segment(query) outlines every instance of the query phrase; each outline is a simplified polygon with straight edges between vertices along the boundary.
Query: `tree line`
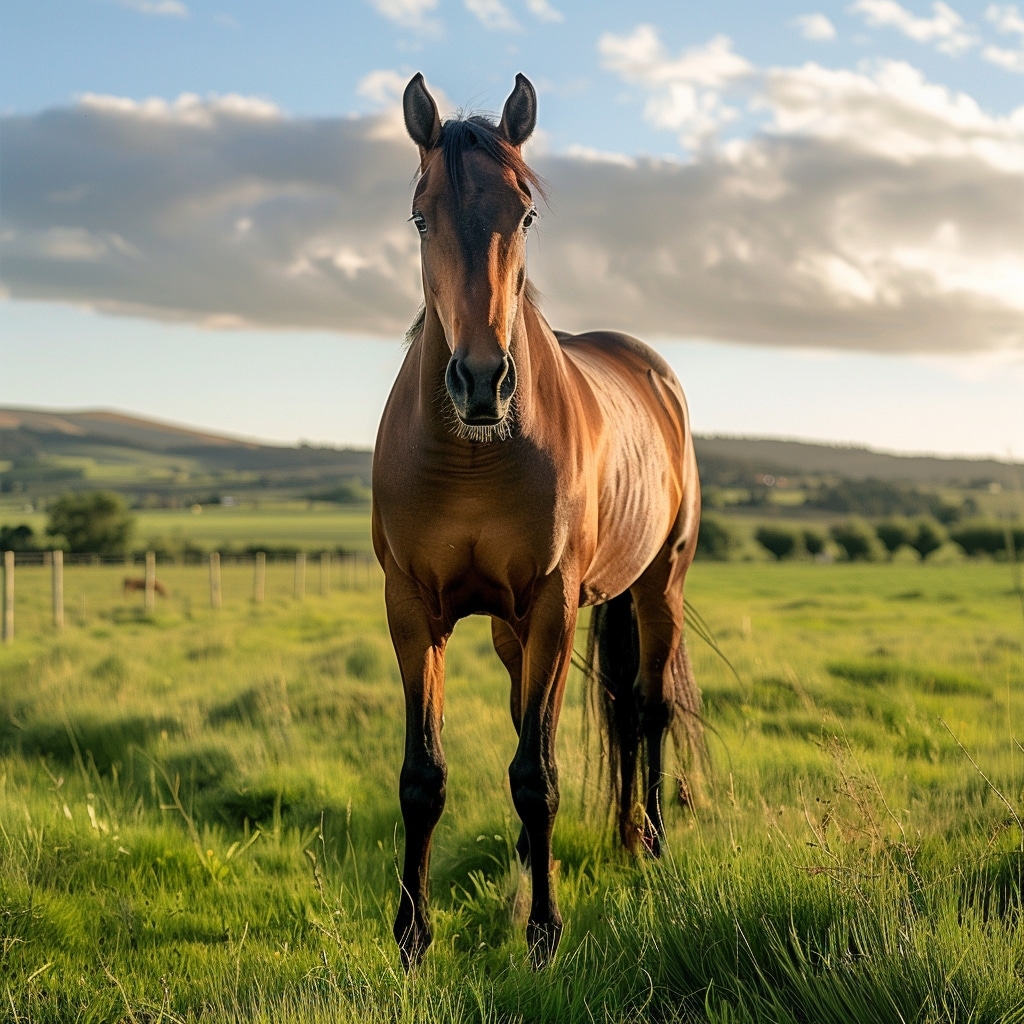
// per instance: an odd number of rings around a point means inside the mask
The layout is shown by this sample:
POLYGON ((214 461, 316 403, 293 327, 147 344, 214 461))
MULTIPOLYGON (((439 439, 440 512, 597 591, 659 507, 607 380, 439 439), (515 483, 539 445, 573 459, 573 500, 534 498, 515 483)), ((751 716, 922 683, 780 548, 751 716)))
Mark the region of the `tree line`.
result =
MULTIPOLYGON (((779 561, 805 556, 820 557, 831 552, 846 561, 875 561, 890 559, 902 550, 913 552, 922 560, 926 560, 945 545, 952 544, 966 556, 1019 557, 1024 553, 1024 526, 982 521, 962 523, 947 527, 933 517, 924 516, 916 518, 891 517, 873 524, 858 518, 851 518, 827 528, 778 524, 761 525, 754 531, 754 539, 763 550, 779 561)), ((737 556, 743 544, 735 529, 719 517, 702 515, 696 556, 714 560, 726 561, 737 556)))

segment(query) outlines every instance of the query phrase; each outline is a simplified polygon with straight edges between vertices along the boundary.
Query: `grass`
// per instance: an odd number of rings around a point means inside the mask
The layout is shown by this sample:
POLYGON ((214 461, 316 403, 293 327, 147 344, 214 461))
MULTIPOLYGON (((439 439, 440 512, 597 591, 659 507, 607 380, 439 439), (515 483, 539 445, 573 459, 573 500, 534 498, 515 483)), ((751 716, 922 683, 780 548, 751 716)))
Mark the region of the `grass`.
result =
POLYGON ((122 569, 68 567, 69 625, 59 636, 48 625, 47 577, 42 569, 20 569, 16 642, 0 649, 0 1006, 11 1021, 710 1021, 1024 1021, 1024 940, 1020 933, 1024 752, 1020 747, 1024 654, 1020 608, 1005 565, 696 565, 688 592, 739 676, 694 637, 691 646, 705 698, 715 769, 706 804, 695 813, 671 810, 667 854, 660 863, 631 862, 614 847, 583 747, 581 681, 572 680, 558 745, 564 796, 554 838, 566 934, 555 966, 537 975, 529 969, 522 929, 510 912, 519 877, 509 863, 517 827, 505 775, 515 742, 507 711, 507 684, 482 618, 461 623, 450 651, 445 740, 450 769, 448 806, 437 835, 432 874, 436 941, 419 973, 405 979, 390 935, 401 834, 396 788, 402 745, 402 698, 383 618, 379 578, 356 580, 321 597, 312 565, 305 601, 293 599, 291 567, 269 565, 265 605, 249 602, 250 568, 225 566, 222 611, 209 609, 202 568, 162 567, 172 594, 150 618, 119 592, 122 569))
MULTIPOLYGON (((271 546, 290 545, 307 551, 336 550, 367 552, 371 550, 368 523, 368 511, 366 505, 346 506, 314 501, 274 499, 260 502, 239 501, 235 506, 203 505, 198 515, 189 508, 132 510, 136 522, 132 545, 137 548, 149 546, 179 548, 187 543, 205 550, 242 549, 251 544, 262 544, 271 546)), ((40 542, 44 542, 47 516, 44 512, 27 512, 8 501, 7 508, 0 504, 0 521, 13 526, 22 523, 29 525, 40 542)))

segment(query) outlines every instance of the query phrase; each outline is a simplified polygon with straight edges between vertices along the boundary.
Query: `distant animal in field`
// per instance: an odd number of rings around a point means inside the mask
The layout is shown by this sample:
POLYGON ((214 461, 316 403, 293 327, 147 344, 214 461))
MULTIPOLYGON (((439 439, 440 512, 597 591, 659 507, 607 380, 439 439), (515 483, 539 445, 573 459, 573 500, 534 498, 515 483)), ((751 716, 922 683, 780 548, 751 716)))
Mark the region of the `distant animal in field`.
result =
POLYGON ((536 94, 521 74, 497 124, 479 115, 442 121, 419 73, 404 90, 405 127, 419 148, 420 168, 410 216, 420 240, 424 304, 381 421, 374 454, 372 531, 375 552, 385 572, 385 608, 405 690, 406 738, 399 788, 405 831, 404 865, 394 933, 406 969, 419 962, 431 940, 427 888, 432 835, 445 803, 447 767, 442 746, 445 647, 458 619, 477 613, 491 617, 493 644, 511 679, 511 717, 520 741, 509 769, 512 799, 524 826, 516 849, 533 874, 527 941, 535 967, 551 961, 563 930, 551 876, 552 831, 559 800, 555 734, 572 655, 578 609, 593 605, 587 672, 598 693, 621 840, 627 847, 659 854, 662 834, 663 739, 670 730, 687 773, 698 773, 706 758, 699 697, 683 641, 684 578, 696 551, 701 494, 686 402, 678 380, 663 358, 635 338, 606 330, 567 335, 548 326, 526 278, 526 241, 541 184, 520 153, 536 122, 536 94))
MULTIPOLYGON (((146 580, 142 577, 125 577, 123 581, 123 592, 125 597, 134 592, 144 592, 146 588, 146 580)), ((168 597, 168 590, 166 586, 158 580, 154 580, 153 585, 154 592, 163 597, 168 597)))

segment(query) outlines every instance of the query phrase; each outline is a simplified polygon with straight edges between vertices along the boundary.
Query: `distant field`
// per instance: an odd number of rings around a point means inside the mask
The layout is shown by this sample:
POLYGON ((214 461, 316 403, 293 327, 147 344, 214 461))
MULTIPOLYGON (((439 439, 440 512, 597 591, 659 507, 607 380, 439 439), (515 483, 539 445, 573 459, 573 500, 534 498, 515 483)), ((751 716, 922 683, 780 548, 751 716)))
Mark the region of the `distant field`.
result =
MULTIPOLYGON (((227 547, 241 549, 251 544, 292 545, 311 551, 341 548, 351 551, 367 551, 371 549, 369 507, 364 505, 350 507, 321 502, 276 500, 258 504, 240 503, 233 507, 221 505, 203 505, 201 513, 197 515, 186 509, 135 510, 136 525, 133 546, 141 549, 156 540, 172 543, 190 542, 206 550, 227 547)), ((0 504, 0 522, 14 525, 25 521, 40 538, 45 534, 46 516, 43 512, 21 513, 9 501, 5 507, 0 504)))
POLYGON ((264 606, 251 604, 251 568, 226 566, 222 611, 209 608, 204 567, 166 567, 171 594, 150 618, 120 594, 121 567, 68 569, 69 625, 59 636, 49 624, 45 570, 20 569, 17 640, 0 649, 0 1002, 17 1021, 313 1022, 330 1021, 651 1021, 667 1022, 1024 1021, 1024 852, 1024 623, 1007 565, 702 564, 693 568, 689 596, 739 676, 693 634, 690 641, 704 694, 715 772, 696 814, 671 809, 668 854, 660 864, 630 862, 615 850, 601 812, 597 754, 583 745, 581 680, 572 679, 559 739, 563 801, 554 839, 567 932, 555 967, 535 975, 509 908, 518 875, 508 867, 517 828, 505 774, 516 743, 507 710, 508 685, 481 618, 460 624, 450 650, 445 742, 449 760, 449 803, 437 836, 433 865, 436 941, 420 974, 406 982, 390 936, 401 833, 396 793, 404 717, 377 574, 321 596, 311 574, 305 601, 293 598, 290 565, 270 566, 264 606))

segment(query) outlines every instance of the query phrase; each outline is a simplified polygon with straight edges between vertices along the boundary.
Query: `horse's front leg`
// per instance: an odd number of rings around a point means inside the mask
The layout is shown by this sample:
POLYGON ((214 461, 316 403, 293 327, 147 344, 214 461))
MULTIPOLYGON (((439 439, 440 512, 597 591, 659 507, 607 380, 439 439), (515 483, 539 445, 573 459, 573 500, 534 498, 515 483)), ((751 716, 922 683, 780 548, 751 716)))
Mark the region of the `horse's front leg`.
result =
POLYGON ((558 910, 551 875, 551 844, 554 821, 559 802, 558 776, 555 755, 555 736, 571 654, 576 619, 578 588, 570 588, 559 575, 550 578, 536 598, 522 630, 524 653, 520 734, 517 750, 509 769, 512 796, 528 840, 533 899, 527 926, 527 941, 535 969, 545 966, 554 956, 562 931, 562 920, 558 910))
POLYGON ((428 612, 417 585, 394 566, 386 566, 385 599, 389 626, 403 681, 406 707, 405 753, 400 778, 400 799, 405 831, 405 850, 400 901, 393 931, 406 971, 418 964, 432 939, 428 918, 429 860, 432 835, 445 805, 447 769, 441 742, 444 677, 444 648, 450 633, 428 612))

